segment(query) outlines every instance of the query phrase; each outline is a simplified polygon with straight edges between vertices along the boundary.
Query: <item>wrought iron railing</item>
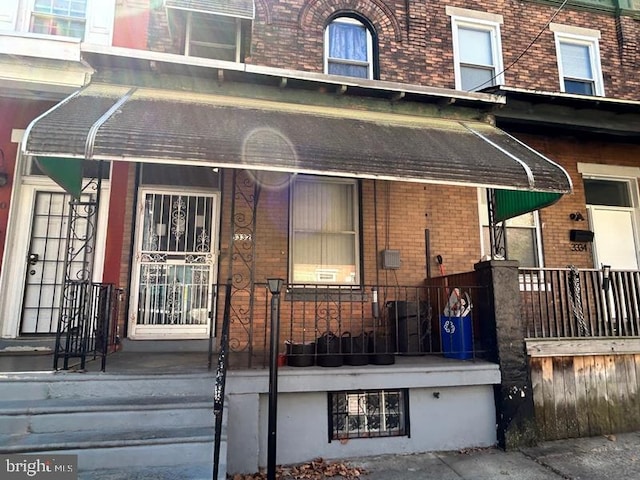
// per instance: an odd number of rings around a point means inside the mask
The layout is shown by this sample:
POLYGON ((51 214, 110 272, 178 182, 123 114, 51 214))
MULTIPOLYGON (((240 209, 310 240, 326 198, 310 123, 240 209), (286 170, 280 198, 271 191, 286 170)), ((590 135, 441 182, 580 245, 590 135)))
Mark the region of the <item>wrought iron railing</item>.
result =
POLYGON ((531 338, 598 337, 623 337, 640 335, 640 271, 621 271, 611 270, 607 279, 602 270, 588 269, 578 269, 570 267, 561 269, 520 269, 521 313, 526 323, 526 336, 531 338))
POLYGON ((56 337, 54 356, 54 369, 67 369, 77 366, 81 369, 85 369, 87 360, 101 359, 101 371, 105 371, 107 355, 115 350, 118 341, 117 332, 117 321, 122 290, 114 288, 113 284, 93 283, 82 281, 71 281, 66 285, 56 337), (70 364, 71 360, 76 360, 75 364, 70 364))
MULTIPOLYGON (((473 284, 473 273, 466 276, 451 276, 448 282, 422 286, 404 286, 370 285, 363 286, 287 285, 283 290, 280 312, 280 337, 279 348, 282 362, 292 366, 318 365, 322 366, 363 365, 372 363, 393 362, 398 355, 443 355, 458 358, 474 358, 482 353, 478 339, 480 319, 473 307, 463 318, 454 314, 448 317, 443 314, 454 288, 460 295, 462 303, 478 304, 486 298, 488 288, 473 284)), ((269 340, 269 294, 266 284, 255 283, 249 295, 232 295, 230 299, 230 324, 229 341, 233 367, 264 367, 268 366, 269 340)))
MULTIPOLYGON (((226 379, 229 360, 229 340, 230 318, 231 296, 232 291, 231 286, 231 280, 225 286, 225 296, 221 331, 216 369, 216 374, 214 390, 214 416, 215 420, 213 462, 213 479, 218 480, 220 452, 222 435, 225 393, 226 379)), ((212 290, 213 299, 212 304, 215 304, 219 290, 216 285, 212 290)))

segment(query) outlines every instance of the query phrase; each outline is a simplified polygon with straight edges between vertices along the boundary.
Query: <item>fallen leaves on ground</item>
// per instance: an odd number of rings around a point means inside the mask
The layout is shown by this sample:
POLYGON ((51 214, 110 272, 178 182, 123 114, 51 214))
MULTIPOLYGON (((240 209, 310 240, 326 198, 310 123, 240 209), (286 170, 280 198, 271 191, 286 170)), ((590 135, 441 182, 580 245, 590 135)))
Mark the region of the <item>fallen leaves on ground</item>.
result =
MULTIPOLYGON (((293 466, 277 466, 276 471, 276 478, 280 480, 321 480, 331 478, 350 480, 356 480, 367 473, 364 469, 350 466, 343 462, 328 462, 321 458, 317 458, 310 462, 293 466)), ((261 472, 252 474, 236 474, 231 477, 231 480, 267 480, 266 472, 261 472)))

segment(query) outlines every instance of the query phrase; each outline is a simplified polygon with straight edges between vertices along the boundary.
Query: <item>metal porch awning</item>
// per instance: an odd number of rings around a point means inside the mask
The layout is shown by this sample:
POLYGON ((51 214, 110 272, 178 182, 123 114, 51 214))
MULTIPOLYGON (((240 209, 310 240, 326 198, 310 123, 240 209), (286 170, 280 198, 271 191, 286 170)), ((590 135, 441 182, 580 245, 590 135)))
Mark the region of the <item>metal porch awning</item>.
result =
POLYGON ((119 161, 175 163, 244 169, 473 186, 519 191, 518 196, 532 192, 544 192, 544 205, 535 203, 536 209, 551 203, 572 189, 570 178, 563 168, 506 133, 486 123, 284 103, 215 95, 110 85, 94 84, 72 95, 32 122, 25 134, 23 153, 40 158, 46 157, 47 173, 52 176, 67 169, 65 159, 86 159, 119 161), (55 158, 60 159, 56 169, 55 158))

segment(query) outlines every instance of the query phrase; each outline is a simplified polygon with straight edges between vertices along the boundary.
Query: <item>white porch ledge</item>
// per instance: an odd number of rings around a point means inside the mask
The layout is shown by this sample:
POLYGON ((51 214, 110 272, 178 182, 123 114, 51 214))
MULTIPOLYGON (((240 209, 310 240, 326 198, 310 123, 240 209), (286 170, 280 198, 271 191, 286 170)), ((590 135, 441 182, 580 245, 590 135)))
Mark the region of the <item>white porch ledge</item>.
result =
MULTIPOLYGON (((420 357, 406 356, 396 358, 396 363, 392 365, 380 365, 325 367, 280 367, 278 371, 278 392, 285 393, 389 388, 421 388, 499 384, 501 380, 499 365, 481 360, 467 361, 428 356, 420 357)), ((268 369, 263 370, 231 370, 228 374, 227 393, 232 394, 264 393, 268 391, 268 369)))

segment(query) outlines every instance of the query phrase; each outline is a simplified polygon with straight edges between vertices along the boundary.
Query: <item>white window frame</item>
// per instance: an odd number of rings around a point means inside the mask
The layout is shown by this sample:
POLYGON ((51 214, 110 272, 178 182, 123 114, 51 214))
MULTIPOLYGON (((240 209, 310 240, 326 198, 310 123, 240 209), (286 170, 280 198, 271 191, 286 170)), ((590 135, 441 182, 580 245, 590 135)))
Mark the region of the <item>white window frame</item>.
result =
POLYGON ((601 60, 599 48, 600 31, 586 28, 569 26, 551 23, 550 30, 554 32, 556 53, 560 86, 561 92, 566 92, 563 62, 561 52, 561 44, 570 44, 588 47, 590 63, 593 78, 589 79, 577 79, 575 80, 593 81, 593 96, 605 96, 601 64, 601 60))
POLYGON ((367 79, 373 79, 373 38, 370 30, 363 22, 351 17, 336 17, 326 26, 324 34, 324 73, 329 75, 329 63, 338 63, 348 65, 363 66, 367 67, 367 79), (366 31, 367 51, 367 62, 364 62, 355 60, 335 59, 329 57, 330 46, 329 31, 330 25, 334 23, 343 23, 360 26, 366 31))
POLYGON ((473 90, 480 90, 487 87, 504 84, 504 73, 500 26, 503 22, 503 17, 500 15, 454 7, 447 7, 446 12, 451 18, 452 33, 453 41, 454 65, 455 88, 462 91, 462 79, 459 32, 460 28, 466 28, 484 31, 490 33, 492 52, 493 83, 479 85, 473 90))
MULTIPOLYGON (((480 229, 481 259, 491 259, 490 245, 487 245, 484 238, 484 228, 488 227, 488 216, 487 195, 487 189, 483 188, 478 188, 479 225, 480 229), (485 218, 487 222, 484 222, 485 218)), ((506 231, 510 228, 524 228, 535 229, 536 252, 535 253, 538 265, 537 267, 524 267, 522 268, 533 269, 544 268, 544 259, 542 245, 542 239, 541 224, 538 211, 533 211, 534 225, 530 227, 516 226, 518 227, 511 227, 507 226, 506 231)), ((508 242, 506 238, 504 242, 508 242)), ((508 244, 507 246, 507 253, 508 251, 508 244)))
MULTIPOLYGON (((241 19, 236 17, 208 14, 188 11, 187 16, 185 30, 185 37, 184 56, 191 56, 190 51, 192 42, 191 39, 191 33, 193 17, 195 15, 212 15, 218 17, 231 19, 235 20, 235 28, 236 32, 235 39, 235 43, 234 62, 238 63, 240 62, 241 48, 241 40, 242 36, 241 31, 241 19)), ((216 46, 217 44, 202 42, 198 42, 204 45, 216 46)), ((212 58, 210 57, 197 57, 200 58, 212 58)), ((215 59, 219 61, 223 59, 215 59)))
POLYGON ((294 281, 294 251, 295 247, 294 243, 294 200, 295 196, 294 191, 296 187, 296 180, 302 176, 299 176, 291 182, 291 192, 289 210, 290 210, 289 233, 290 237, 289 248, 289 265, 288 267, 290 282, 301 285, 307 284, 330 285, 346 285, 359 286, 361 281, 360 254, 359 189, 358 182, 356 179, 345 179, 332 177, 312 176, 303 176, 304 180, 309 182, 309 180, 324 184, 328 184, 332 183, 352 185, 353 199, 352 198, 353 210, 352 214, 354 221, 353 230, 355 265, 355 277, 351 283, 343 281, 337 276, 337 272, 329 268, 324 266, 316 270, 316 275, 313 280, 299 281, 294 281))

